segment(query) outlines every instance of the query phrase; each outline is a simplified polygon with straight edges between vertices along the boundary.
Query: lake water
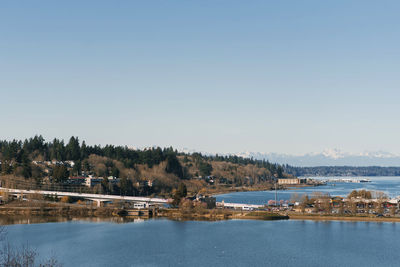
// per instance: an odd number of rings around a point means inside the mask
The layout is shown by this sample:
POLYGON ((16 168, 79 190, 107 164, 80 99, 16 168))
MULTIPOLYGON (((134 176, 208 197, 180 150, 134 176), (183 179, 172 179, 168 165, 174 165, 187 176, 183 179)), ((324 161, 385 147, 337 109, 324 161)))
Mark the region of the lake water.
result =
MULTIPOLYGON (((181 222, 162 219, 122 223, 118 220, 108 221, 68 221, 44 223, 40 221, 19 221, 26 224, 16 224, 6 226, 8 240, 15 244, 29 244, 36 249, 39 255, 47 257, 53 255, 66 266, 399 266, 400 260, 400 223, 394 223, 322 221, 264 221, 236 220, 213 222, 185 221, 181 222)), ((391 196, 398 195, 400 177, 375 177, 371 183, 364 184, 341 184, 297 189, 277 192, 280 199, 289 199, 292 192, 307 193, 318 191, 329 193, 333 195, 346 195, 353 189, 364 189, 384 191, 391 196)), ((219 200, 234 202, 263 203, 274 198, 274 192, 244 192, 217 196, 219 200)))
MULTIPOLYGON (((311 187, 295 188, 287 190, 277 190, 277 196, 278 200, 289 200, 294 193, 311 195, 314 192, 328 193, 332 196, 346 196, 353 190, 359 190, 363 189, 375 191, 381 191, 392 197, 400 196, 400 177, 366 177, 372 181, 368 183, 329 183, 323 186, 311 187)), ((234 203, 259 204, 266 204, 270 200, 275 200, 275 191, 257 191, 255 192, 238 192, 220 195, 216 196, 218 202, 224 200, 225 202, 234 203)), ((344 178, 342 177, 326 177, 323 179, 330 178, 344 178)), ((345 177, 348 178, 352 178, 356 179, 358 177, 345 177)))
POLYGON ((37 248, 39 255, 54 255, 67 266, 381 266, 398 266, 400 261, 400 224, 392 223, 352 222, 325 222, 303 221, 264 221, 236 220, 216 222, 181 222, 165 220, 149 220, 143 222, 122 224, 106 223, 70 222, 7 226, 8 236, 15 243, 25 243, 28 239, 30 245, 37 248))

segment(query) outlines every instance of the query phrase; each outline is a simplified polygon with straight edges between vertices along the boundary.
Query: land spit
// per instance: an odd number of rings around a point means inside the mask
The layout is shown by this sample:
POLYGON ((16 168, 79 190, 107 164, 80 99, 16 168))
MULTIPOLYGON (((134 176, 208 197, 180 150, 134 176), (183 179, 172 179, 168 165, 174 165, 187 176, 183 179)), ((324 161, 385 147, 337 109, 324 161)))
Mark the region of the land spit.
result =
POLYGON ((176 220, 204 220, 211 221, 235 219, 271 220, 289 219, 288 215, 284 215, 263 211, 243 211, 216 209, 189 210, 191 211, 172 208, 154 209, 125 209, 110 207, 92 207, 69 205, 71 206, 46 206, 36 207, 6 206, 0 207, 0 216, 3 218, 8 218, 12 219, 14 217, 20 218, 41 217, 47 217, 51 218, 58 217, 73 218, 71 217, 88 218, 140 218, 144 219, 151 218, 166 218, 176 220))
POLYGON ((247 211, 227 209, 202 209, 198 210, 194 209, 187 210, 174 208, 148 209, 135 209, 111 207, 99 207, 71 204, 48 203, 40 205, 34 206, 11 205, 7 205, 0 206, 0 216, 4 219, 17 217, 22 218, 38 217, 45 218, 47 217, 52 218, 58 217, 65 218, 70 218, 74 217, 81 218, 97 218, 101 219, 122 218, 139 218, 143 219, 152 218, 166 218, 176 220, 202 220, 211 221, 237 219, 258 220, 285 220, 289 219, 296 220, 333 221, 359 221, 382 222, 400 222, 400 217, 394 217, 384 216, 380 217, 363 215, 344 215, 316 214, 298 213, 294 212, 284 213, 265 211, 247 211))

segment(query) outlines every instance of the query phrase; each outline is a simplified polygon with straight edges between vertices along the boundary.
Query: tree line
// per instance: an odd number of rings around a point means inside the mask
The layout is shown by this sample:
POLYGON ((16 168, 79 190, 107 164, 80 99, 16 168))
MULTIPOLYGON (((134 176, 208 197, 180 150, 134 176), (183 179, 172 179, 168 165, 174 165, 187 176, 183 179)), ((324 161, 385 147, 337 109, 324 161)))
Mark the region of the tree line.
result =
MULTIPOLYGON (((190 156, 197 161, 201 175, 210 175, 212 171, 211 161, 223 161, 243 165, 252 164, 258 167, 266 168, 273 175, 277 177, 284 177, 284 167, 278 164, 274 164, 264 160, 256 160, 252 158, 245 158, 234 155, 223 156, 219 155, 203 155, 200 153, 186 154, 173 149, 172 147, 166 148, 154 147, 141 150, 129 148, 126 146, 121 146, 107 145, 103 146, 97 145, 87 145, 85 141, 80 142, 79 138, 72 136, 67 143, 60 139, 54 138, 51 142, 46 142, 42 135, 37 135, 32 138, 22 140, 0 141, 0 152, 1 170, 3 174, 17 174, 26 178, 35 177, 39 177, 43 175, 40 170, 31 164, 33 160, 50 161, 54 160, 61 161, 74 161, 76 166, 74 171, 78 172, 85 167, 83 163, 90 155, 96 155, 105 157, 122 162, 126 168, 134 168, 140 164, 146 165, 150 168, 165 161, 168 162, 165 169, 167 173, 171 173, 184 180, 186 173, 177 156, 190 156)), ((63 168, 57 168, 56 177, 65 177, 67 174, 63 168)), ((115 168, 111 168, 111 174, 118 177, 118 170, 115 168)))
POLYGON ((306 167, 296 167, 285 165, 284 167, 284 171, 289 174, 296 176, 400 176, 400 167, 390 167, 370 166, 366 167, 346 166, 328 166, 306 167))

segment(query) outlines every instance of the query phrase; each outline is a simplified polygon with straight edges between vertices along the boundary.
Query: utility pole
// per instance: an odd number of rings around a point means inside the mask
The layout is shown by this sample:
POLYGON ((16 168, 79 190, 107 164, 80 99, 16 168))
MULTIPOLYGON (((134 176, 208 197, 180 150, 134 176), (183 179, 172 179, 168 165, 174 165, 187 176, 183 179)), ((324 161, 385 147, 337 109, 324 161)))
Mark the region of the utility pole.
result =
POLYGON ((277 206, 277 183, 275 180, 275 206, 277 206))

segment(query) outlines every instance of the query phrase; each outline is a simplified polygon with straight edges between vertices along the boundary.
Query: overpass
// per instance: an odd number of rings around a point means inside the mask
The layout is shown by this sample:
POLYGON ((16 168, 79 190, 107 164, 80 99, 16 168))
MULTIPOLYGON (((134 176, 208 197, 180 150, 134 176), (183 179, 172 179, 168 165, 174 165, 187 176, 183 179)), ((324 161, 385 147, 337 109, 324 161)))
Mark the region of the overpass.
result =
POLYGON ((83 198, 97 202, 99 207, 101 202, 117 200, 121 201, 132 202, 138 202, 150 204, 168 204, 169 202, 167 199, 142 197, 126 196, 110 195, 98 194, 80 193, 70 192, 54 191, 34 190, 12 189, 8 188, 0 187, 0 191, 5 191, 15 195, 19 195, 38 194, 52 196, 63 197, 63 196, 83 198))

